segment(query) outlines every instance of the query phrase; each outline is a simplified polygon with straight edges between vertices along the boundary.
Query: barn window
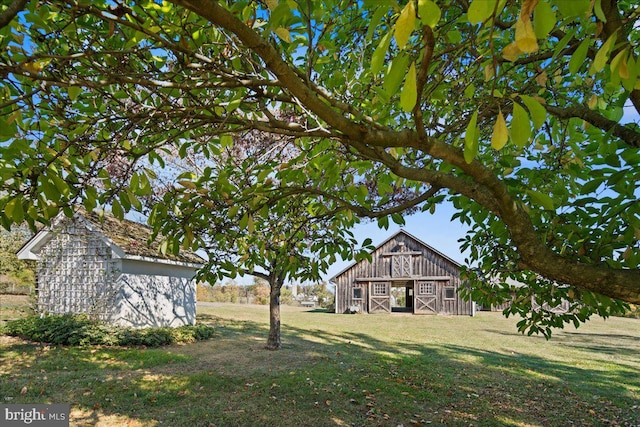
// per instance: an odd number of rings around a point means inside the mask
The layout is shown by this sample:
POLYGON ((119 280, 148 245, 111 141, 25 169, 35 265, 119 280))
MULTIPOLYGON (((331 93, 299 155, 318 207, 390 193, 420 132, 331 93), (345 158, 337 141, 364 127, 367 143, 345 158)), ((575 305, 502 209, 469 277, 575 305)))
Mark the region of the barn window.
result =
POLYGON ((362 288, 358 288, 353 288, 353 299, 362 299, 362 288))
POLYGON ((398 255, 394 255, 392 258, 392 277, 408 277, 412 276, 412 260, 411 255, 403 254, 398 255))
POLYGON ((419 294, 424 295, 433 295, 435 292, 435 286, 434 282, 420 282, 419 285, 419 294))
POLYGON ((383 283, 377 283, 373 285, 373 295, 379 296, 383 295, 387 295, 387 285, 383 283))
POLYGON ((455 299, 455 288, 453 287, 446 287, 445 290, 445 299, 446 299, 450 300, 455 299))

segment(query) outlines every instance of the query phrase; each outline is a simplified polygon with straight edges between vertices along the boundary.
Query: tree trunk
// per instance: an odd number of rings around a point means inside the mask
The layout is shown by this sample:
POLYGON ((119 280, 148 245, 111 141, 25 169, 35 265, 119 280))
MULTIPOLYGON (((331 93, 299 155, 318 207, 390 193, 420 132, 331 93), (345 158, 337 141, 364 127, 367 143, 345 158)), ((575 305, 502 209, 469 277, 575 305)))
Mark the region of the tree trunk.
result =
POLYGON ((278 279, 270 280, 270 326, 268 339, 266 348, 270 350, 278 350, 282 348, 281 339, 281 330, 280 307, 280 299, 281 289, 283 281, 278 279))

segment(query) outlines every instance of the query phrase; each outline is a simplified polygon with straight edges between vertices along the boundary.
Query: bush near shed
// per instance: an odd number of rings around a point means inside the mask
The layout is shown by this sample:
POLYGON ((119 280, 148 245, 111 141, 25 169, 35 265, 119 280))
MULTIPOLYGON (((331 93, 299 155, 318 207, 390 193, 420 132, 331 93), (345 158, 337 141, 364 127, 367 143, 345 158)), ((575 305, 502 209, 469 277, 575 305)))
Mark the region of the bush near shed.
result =
POLYGON ((137 329, 108 325, 97 320, 91 319, 85 315, 53 315, 42 317, 34 315, 8 322, 0 332, 6 335, 15 336, 32 341, 61 345, 77 346, 96 345, 119 346, 137 346, 156 347, 165 345, 187 343, 208 339, 214 335, 214 328, 206 325, 187 325, 176 328, 160 327, 137 329))

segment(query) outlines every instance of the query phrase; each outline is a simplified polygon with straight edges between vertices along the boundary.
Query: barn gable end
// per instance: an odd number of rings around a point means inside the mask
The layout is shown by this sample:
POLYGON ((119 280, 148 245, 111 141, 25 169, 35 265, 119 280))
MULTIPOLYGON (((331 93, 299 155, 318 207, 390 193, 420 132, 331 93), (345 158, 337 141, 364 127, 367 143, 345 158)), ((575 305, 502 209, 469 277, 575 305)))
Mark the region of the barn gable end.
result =
POLYGON ((71 218, 60 216, 53 221, 51 227, 42 230, 20 249, 18 258, 37 260, 37 293, 38 309, 41 314, 85 313, 110 323, 134 327, 167 326, 175 327, 195 323, 196 288, 193 278, 203 259, 194 254, 186 253, 179 256, 161 257, 157 250, 146 243, 152 232, 147 226, 130 221, 120 221, 109 215, 100 220, 96 215, 80 211, 71 218))
POLYGON ((474 315, 474 302, 462 300, 459 294, 462 283, 460 277, 460 264, 403 230, 400 230, 379 245, 371 254, 371 261, 365 260, 353 264, 329 280, 336 285, 336 313, 358 312, 371 313, 390 313, 394 311, 411 312, 415 314, 431 314, 474 315), (394 300, 404 300, 403 306, 394 305, 394 300), (398 293, 403 294, 398 298, 398 293))

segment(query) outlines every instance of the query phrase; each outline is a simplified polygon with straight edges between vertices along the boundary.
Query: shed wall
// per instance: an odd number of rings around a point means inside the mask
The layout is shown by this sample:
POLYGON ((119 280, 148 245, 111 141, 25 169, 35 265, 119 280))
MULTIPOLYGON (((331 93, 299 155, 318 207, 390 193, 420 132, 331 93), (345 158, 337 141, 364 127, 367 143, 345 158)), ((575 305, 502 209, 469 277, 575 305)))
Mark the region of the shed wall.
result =
POLYGON ((113 259, 111 249, 104 243, 99 234, 90 231, 74 221, 65 221, 53 232, 50 241, 41 248, 37 265, 37 281, 38 309, 41 314, 85 313, 102 318, 108 317, 115 309, 115 289, 112 281, 117 271, 118 260, 113 259))
POLYGON ((196 286, 195 281, 185 277, 134 274, 121 274, 117 280, 118 291, 116 298, 118 309, 109 320, 112 323, 130 327, 176 327, 195 324, 196 308, 196 286))

